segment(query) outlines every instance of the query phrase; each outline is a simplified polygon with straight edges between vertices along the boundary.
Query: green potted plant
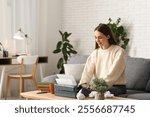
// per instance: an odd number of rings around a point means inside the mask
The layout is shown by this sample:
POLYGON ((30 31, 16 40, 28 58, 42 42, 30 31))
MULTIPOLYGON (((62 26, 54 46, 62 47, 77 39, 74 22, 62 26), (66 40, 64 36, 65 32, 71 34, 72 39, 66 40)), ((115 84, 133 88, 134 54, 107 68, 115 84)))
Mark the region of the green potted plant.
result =
POLYGON ((104 79, 100 78, 101 79, 95 78, 92 83, 92 89, 98 92, 97 93, 97 94, 95 98, 96 99, 104 100, 105 99, 104 94, 106 92, 108 88, 108 86, 104 79))
POLYGON ((110 18, 107 20, 109 21, 107 25, 109 26, 112 31, 113 34, 117 41, 118 45, 119 45, 123 48, 126 49, 127 46, 129 41, 129 38, 127 38, 127 33, 123 25, 121 25, 121 18, 119 18, 115 21, 117 22, 112 21, 112 19, 110 18))
POLYGON ((58 32, 60 33, 62 38, 61 41, 58 42, 56 46, 56 49, 52 52, 55 54, 61 53, 62 55, 60 59, 59 59, 57 64, 57 68, 60 69, 60 73, 64 73, 64 66, 62 65, 67 64, 67 62, 69 58, 69 56, 70 58, 72 54, 77 54, 77 51, 75 51, 72 45, 71 46, 69 39, 68 41, 68 37, 72 34, 71 33, 65 32, 64 33, 61 31, 58 32))

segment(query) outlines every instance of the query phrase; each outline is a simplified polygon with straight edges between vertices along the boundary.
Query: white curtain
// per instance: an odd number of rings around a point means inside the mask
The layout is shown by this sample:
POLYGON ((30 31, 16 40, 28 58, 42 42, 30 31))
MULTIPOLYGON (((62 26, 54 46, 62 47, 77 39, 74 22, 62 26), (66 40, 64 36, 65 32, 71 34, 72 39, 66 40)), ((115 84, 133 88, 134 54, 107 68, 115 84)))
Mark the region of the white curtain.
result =
POLYGON ((12 20, 11 15, 11 4, 10 0, 0 0, 0 40, 2 40, 7 39, 11 37, 11 18, 12 20))
POLYGON ((0 42, 3 44, 4 48, 5 49, 9 51, 10 50, 11 50, 10 53, 14 52, 14 47, 15 49, 14 44, 15 44, 13 40, 12 39, 12 4, 11 0, 0 0, 0 42))
MULTIPOLYGON (((38 14, 39 4, 39 0, 12 0, 13 2, 13 33, 17 32, 17 31, 20 27, 24 33, 25 32, 31 39, 31 41, 32 42, 28 43, 28 48, 30 53, 33 54, 37 54, 38 52, 38 25, 39 27, 38 22, 38 14)), ((23 41, 16 40, 16 51, 19 52, 23 52, 25 49, 25 42, 23 41)))
POLYGON ((25 42, 23 41, 14 40, 13 37, 13 36, 17 31, 20 28, 30 37, 32 41, 28 44, 28 47, 31 54, 37 54, 38 52, 38 26, 39 26, 38 22, 38 18, 39 0, 0 0, 0 42, 3 43, 4 47, 12 54, 16 54, 16 52, 24 52, 25 48, 25 42))

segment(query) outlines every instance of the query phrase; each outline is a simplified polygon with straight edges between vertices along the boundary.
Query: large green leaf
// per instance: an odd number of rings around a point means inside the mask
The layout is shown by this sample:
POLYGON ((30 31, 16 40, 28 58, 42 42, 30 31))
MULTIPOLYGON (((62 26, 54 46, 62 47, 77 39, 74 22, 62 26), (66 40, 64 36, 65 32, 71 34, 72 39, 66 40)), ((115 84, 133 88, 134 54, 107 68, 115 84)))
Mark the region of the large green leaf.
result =
POLYGON ((59 41, 57 44, 57 49, 60 49, 62 45, 62 41, 59 41))
POLYGON ((61 52, 61 49, 57 49, 52 52, 55 53, 55 54, 61 52))
POLYGON ((75 54, 77 54, 77 51, 71 49, 70 52, 70 53, 75 54))
POLYGON ((64 60, 63 62, 63 58, 61 58, 58 60, 57 67, 59 69, 63 66, 64 60))

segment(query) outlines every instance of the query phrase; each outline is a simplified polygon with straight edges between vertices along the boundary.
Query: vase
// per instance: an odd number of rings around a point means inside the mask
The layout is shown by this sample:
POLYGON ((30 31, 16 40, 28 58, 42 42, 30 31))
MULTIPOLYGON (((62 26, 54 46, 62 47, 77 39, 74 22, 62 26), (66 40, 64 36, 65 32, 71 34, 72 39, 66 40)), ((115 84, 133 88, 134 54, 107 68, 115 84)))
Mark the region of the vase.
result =
POLYGON ((105 99, 104 94, 105 93, 97 93, 95 96, 95 100, 104 100, 105 99))

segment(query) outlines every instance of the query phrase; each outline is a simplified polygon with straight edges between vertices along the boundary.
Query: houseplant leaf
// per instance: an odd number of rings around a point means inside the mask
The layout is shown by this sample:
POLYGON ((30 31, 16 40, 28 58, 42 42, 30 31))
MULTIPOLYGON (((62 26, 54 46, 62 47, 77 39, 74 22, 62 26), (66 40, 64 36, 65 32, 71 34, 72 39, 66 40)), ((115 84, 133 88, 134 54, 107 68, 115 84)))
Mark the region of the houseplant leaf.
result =
POLYGON ((63 64, 63 58, 61 58, 58 60, 57 67, 59 70, 63 64))
POLYGON ((62 45, 62 41, 59 41, 57 44, 57 49, 60 49, 62 45))
POLYGON ((61 52, 61 49, 57 49, 53 51, 53 53, 57 53, 61 52))

